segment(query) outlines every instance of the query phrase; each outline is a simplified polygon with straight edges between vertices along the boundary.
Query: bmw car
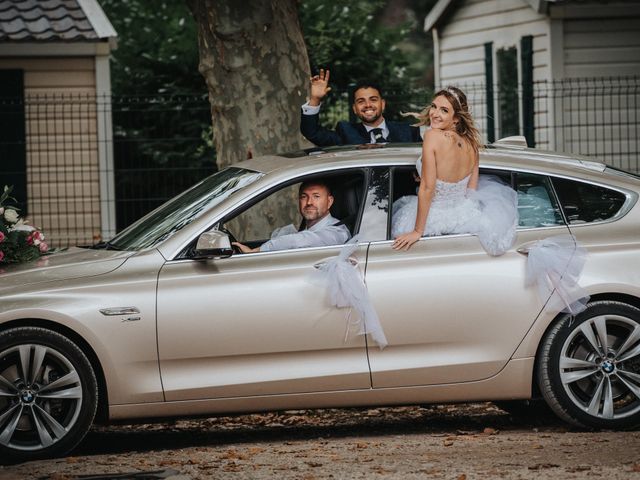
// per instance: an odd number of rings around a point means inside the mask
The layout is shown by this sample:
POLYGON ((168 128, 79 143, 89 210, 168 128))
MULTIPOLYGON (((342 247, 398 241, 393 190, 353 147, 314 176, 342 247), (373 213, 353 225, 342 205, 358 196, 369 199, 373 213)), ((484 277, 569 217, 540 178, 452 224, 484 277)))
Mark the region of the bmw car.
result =
POLYGON ((509 138, 487 146, 481 151, 480 174, 496 176, 517 191, 519 220, 515 245, 501 257, 487 255, 474 234, 424 237, 408 251, 393 250, 390 229, 394 199, 416 192, 414 169, 421 145, 386 145, 379 148, 339 147, 255 158, 223 169, 153 211, 106 242, 44 256, 34 262, 4 268, 0 276, 0 456, 21 460, 64 455, 77 445, 94 423, 293 409, 489 401, 518 402, 541 398, 564 421, 583 428, 625 429, 640 424, 640 177, 587 158, 527 148, 522 138, 509 138), (350 311, 330 305, 325 289, 309 279, 319 266, 340 254, 343 245, 241 254, 231 246, 236 241, 254 248, 268 239, 275 228, 300 222, 296 198, 300 183, 320 178, 329 183, 335 200, 330 210, 359 240, 350 259, 363 279, 389 345, 382 349, 368 336, 349 331, 350 311), (537 241, 568 233, 589 253, 579 283, 590 295, 586 310, 575 316, 545 308, 548 300, 525 282, 528 248, 537 241))

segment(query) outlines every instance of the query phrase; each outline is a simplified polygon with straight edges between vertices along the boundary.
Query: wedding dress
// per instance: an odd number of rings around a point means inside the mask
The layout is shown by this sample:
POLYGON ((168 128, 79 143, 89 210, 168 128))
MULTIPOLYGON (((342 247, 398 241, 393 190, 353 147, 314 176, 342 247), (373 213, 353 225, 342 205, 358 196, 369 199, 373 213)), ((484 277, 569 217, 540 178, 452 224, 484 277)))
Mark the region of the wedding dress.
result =
MULTIPOLYGON (((437 178, 435 191, 428 215, 424 235, 429 236, 466 233, 476 234, 485 250, 492 255, 501 255, 511 248, 515 240, 518 219, 517 208, 517 194, 510 186, 503 183, 496 177, 480 175, 477 190, 467 189, 471 174, 457 182, 447 182, 437 178)), ((418 199, 416 195, 408 195, 400 198, 393 203, 392 232, 393 237, 412 231, 415 227, 418 199)), ((421 175, 421 158, 415 165, 421 175)))

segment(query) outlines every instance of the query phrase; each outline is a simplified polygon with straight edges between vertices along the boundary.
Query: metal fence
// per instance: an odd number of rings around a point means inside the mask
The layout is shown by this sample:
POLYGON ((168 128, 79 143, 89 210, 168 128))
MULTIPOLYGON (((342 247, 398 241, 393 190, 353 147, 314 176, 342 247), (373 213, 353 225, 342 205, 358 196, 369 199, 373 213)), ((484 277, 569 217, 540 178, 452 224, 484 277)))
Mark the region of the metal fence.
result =
MULTIPOLYGON (((44 230, 53 246, 84 244, 108 238, 158 205, 216 170, 215 155, 211 140, 210 109, 206 95, 178 96, 101 97, 73 94, 27 95, 23 99, 0 98, 0 185, 13 184, 22 209, 31 222, 44 230)), ((507 91, 481 84, 460 86, 467 94, 471 111, 485 139, 489 142, 506 135, 524 134, 533 147, 588 155, 622 169, 639 172, 640 77, 567 80, 555 82, 541 82, 507 91)), ((388 119, 403 119, 400 112, 419 111, 431 100, 432 91, 385 92, 388 119)), ((327 127, 351 115, 349 92, 334 92, 323 106, 322 121, 327 127)))

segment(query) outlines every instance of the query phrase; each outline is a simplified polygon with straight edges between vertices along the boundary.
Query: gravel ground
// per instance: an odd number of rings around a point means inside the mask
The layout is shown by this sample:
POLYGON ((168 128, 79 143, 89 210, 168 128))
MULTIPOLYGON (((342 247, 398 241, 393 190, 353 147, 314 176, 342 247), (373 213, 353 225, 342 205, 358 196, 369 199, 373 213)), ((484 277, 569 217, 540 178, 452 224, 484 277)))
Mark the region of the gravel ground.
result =
POLYGON ((640 431, 618 432, 589 432, 571 428, 544 412, 527 418, 511 416, 488 402, 461 406, 449 405, 369 409, 340 409, 304 411, 212 418, 145 425, 96 427, 70 457, 0 466, 0 479, 70 479, 83 478, 155 480, 161 478, 176 480, 203 479, 328 479, 387 478, 420 479, 429 478, 462 480, 481 479, 599 478, 616 479, 640 479, 640 431))

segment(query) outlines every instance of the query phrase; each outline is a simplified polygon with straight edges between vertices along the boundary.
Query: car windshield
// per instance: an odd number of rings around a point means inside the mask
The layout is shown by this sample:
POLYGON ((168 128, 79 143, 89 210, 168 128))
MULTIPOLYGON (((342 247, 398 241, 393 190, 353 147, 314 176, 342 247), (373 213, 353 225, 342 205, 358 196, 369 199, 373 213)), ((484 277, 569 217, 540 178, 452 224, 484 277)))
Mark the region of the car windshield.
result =
POLYGON ((147 216, 125 229, 110 241, 95 245, 93 248, 101 248, 117 250, 139 250, 151 247, 164 240, 228 197, 233 193, 254 182, 265 174, 235 167, 229 167, 203 180, 180 195, 170 200, 147 216))

